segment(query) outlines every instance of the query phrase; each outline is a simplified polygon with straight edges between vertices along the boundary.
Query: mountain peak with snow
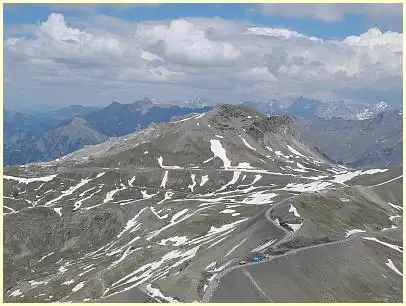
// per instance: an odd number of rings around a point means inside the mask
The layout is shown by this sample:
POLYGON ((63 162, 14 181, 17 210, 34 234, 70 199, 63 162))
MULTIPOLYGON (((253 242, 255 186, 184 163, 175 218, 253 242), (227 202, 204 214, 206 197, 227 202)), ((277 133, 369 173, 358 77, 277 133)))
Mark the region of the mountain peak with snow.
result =
MULTIPOLYGON (((351 265, 351 275, 342 280, 347 284, 364 280, 367 271, 386 271, 386 256, 391 258, 395 267, 400 265, 396 249, 387 248, 383 254, 374 242, 361 240, 363 234, 381 240, 381 231, 399 224, 390 219, 397 211, 401 197, 397 191, 401 170, 383 169, 354 170, 334 163, 297 139, 290 129, 290 118, 283 116, 266 116, 245 106, 219 105, 204 113, 194 113, 159 124, 150 124, 147 128, 90 146, 50 162, 4 167, 4 233, 5 301, 15 302, 34 301, 73 302, 90 301, 115 302, 177 301, 184 302, 233 300, 236 291, 227 292, 229 287, 247 282, 247 274, 260 279, 260 273, 251 269, 251 262, 268 265, 258 266, 268 277, 260 286, 272 291, 268 278, 278 272, 272 266, 272 256, 290 255, 279 259, 289 267, 300 261, 304 271, 295 270, 289 277, 309 277, 305 272, 323 263, 317 273, 326 275, 323 282, 333 286, 344 261, 351 265), (369 191, 370 186, 384 184, 386 188, 369 191), (335 256, 343 256, 333 267, 331 259, 335 256), (397 204, 383 205, 389 201, 397 204)), ((263 301, 261 294, 245 285, 242 289, 256 301, 263 301)), ((370 274, 367 285, 376 288, 383 278, 370 274)), ((348 290, 342 290, 343 298, 348 300, 348 290)))

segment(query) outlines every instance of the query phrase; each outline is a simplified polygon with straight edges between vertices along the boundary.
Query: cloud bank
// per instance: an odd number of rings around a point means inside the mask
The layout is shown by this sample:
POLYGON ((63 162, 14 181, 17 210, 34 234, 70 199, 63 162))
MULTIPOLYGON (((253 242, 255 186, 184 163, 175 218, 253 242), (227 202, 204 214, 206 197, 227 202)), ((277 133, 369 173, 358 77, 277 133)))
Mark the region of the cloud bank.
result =
POLYGON ((383 32, 374 27, 359 36, 350 36, 340 40, 327 40, 309 36, 284 28, 268 28, 241 21, 233 21, 216 18, 193 18, 148 22, 131 22, 101 15, 94 16, 87 20, 77 18, 67 21, 62 14, 50 14, 48 19, 34 25, 22 25, 17 28, 5 29, 4 55, 5 69, 5 102, 27 106, 37 103, 50 104, 107 104, 113 99, 128 102, 147 96, 164 100, 179 100, 198 97, 205 97, 215 102, 237 103, 246 100, 272 100, 290 101, 300 95, 311 98, 334 101, 339 100, 371 103, 383 100, 396 105, 401 104, 403 33, 383 32))

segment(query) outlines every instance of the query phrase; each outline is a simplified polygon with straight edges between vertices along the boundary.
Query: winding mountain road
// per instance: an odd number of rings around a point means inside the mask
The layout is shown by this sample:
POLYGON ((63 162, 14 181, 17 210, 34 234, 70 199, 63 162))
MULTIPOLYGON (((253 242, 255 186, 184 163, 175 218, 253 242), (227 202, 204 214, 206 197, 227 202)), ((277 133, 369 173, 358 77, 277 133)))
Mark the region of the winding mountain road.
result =
MULTIPOLYGON (((377 233, 381 233, 381 231, 374 231, 370 232, 362 232, 356 233, 344 239, 326 243, 303 247, 291 250, 284 253, 284 254, 273 256, 268 259, 264 260, 259 263, 251 262, 241 265, 236 265, 228 268, 223 271, 215 276, 208 286, 201 300, 201 302, 209 303, 211 300, 220 283, 220 280, 227 274, 236 269, 243 269, 244 274, 249 278, 258 292, 260 294, 267 298, 268 301, 272 302, 271 297, 262 295, 262 289, 257 285, 255 281, 245 268, 252 265, 256 265, 266 263, 272 261, 276 259, 307 250, 321 247, 329 245, 340 244, 351 240, 359 236, 364 235, 369 235, 377 233)), ((283 229, 287 234, 279 241, 271 246, 275 247, 289 240, 292 236, 290 232, 271 219, 270 214, 273 209, 291 199, 296 196, 292 196, 274 205, 268 209, 265 213, 265 218, 270 222, 283 229)), ((387 230, 387 232, 399 230, 398 228, 396 229, 391 229, 387 230)))

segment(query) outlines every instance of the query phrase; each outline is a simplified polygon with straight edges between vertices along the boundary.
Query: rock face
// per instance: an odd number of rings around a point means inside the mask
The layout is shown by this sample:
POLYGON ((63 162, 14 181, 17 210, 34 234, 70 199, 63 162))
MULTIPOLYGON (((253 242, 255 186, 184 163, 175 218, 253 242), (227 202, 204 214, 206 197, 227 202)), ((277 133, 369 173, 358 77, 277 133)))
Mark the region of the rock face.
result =
MULTIPOLYGON (((255 290, 252 279, 259 283, 264 292, 275 301, 296 301, 304 296, 299 290, 285 290, 292 287, 291 279, 296 289, 307 283, 306 300, 325 301, 325 294, 319 290, 321 268, 329 270, 322 282, 329 283, 331 300, 350 301, 402 301, 402 279, 395 270, 402 271, 402 254, 399 250, 401 226, 401 168, 361 170, 357 171, 333 164, 319 153, 298 140, 294 130, 295 122, 286 117, 268 117, 247 107, 220 105, 205 113, 173 118, 169 123, 151 124, 147 128, 94 145, 85 147, 57 160, 42 163, 4 167, 4 301, 9 302, 80 302, 84 301, 129 302, 162 301, 166 302, 221 301, 244 301, 253 302, 264 301, 264 295, 255 290), (270 283, 262 280, 265 273, 277 275, 272 264, 275 254, 283 255, 297 252, 291 273, 270 283), (314 269, 315 263, 306 257, 317 258, 318 246, 325 262, 333 260, 336 264, 323 264, 320 269, 314 269), (251 258, 254 254, 261 258, 259 265, 266 273, 252 270, 251 258), (349 267, 350 273, 343 273, 343 262, 361 262, 365 257, 370 260, 349 267), (364 291, 359 295, 346 291, 347 284, 364 291), (357 242, 358 252, 352 251, 352 239, 357 242), (334 257, 338 249, 348 257, 334 257), (390 289, 381 274, 391 279, 390 289), (15 189, 19 192, 18 199, 12 196, 15 189), (244 259, 248 265, 238 265, 244 259), (318 271, 312 275, 305 271, 318 271), (363 277, 368 271, 368 281, 363 277), (337 284, 337 273, 341 273, 337 284)), ((292 256, 285 256, 283 266, 290 266, 292 256)))
POLYGON ((398 165, 402 163, 402 114, 383 102, 371 106, 351 105, 343 102, 333 103, 325 103, 300 97, 288 107, 284 107, 276 102, 268 104, 260 103, 245 103, 267 114, 275 115, 292 116, 295 120, 295 125, 300 139, 316 147, 319 152, 332 160, 353 167, 364 167, 398 165))
POLYGON ((336 118, 330 120, 322 119, 317 117, 301 118, 296 118, 296 126, 299 132, 300 138, 304 141, 314 145, 322 152, 331 159, 352 167, 379 166, 400 165, 402 162, 402 148, 403 144, 402 129, 402 117, 398 112, 392 111, 386 111, 371 119, 359 121, 352 120, 352 121, 336 118))

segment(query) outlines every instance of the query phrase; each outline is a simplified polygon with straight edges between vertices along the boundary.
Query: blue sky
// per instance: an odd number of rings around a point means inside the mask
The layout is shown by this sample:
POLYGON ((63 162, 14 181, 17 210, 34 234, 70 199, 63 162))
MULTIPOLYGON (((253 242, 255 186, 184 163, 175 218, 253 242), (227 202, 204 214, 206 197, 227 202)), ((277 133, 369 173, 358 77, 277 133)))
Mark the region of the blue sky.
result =
POLYGON ((394 105, 400 105, 402 97, 402 57, 403 49, 402 8, 400 4, 101 4, 5 4, 4 14, 5 32, 5 104, 15 108, 28 108, 71 104, 104 105, 116 100, 126 103, 148 96, 154 99, 170 101, 203 98, 216 102, 239 103, 247 100, 266 101, 275 99, 288 103, 300 96, 327 101, 343 101, 365 103, 375 103, 382 100, 394 105))
MULTIPOLYGON (((212 4, 173 4, 147 5, 137 5, 120 10, 120 3, 113 6, 107 6, 102 4, 86 9, 86 5, 82 5, 84 9, 80 9, 81 4, 74 4, 71 9, 63 5, 31 4, 26 4, 18 5, 18 9, 13 5, 13 9, 6 9, 4 13, 4 20, 6 25, 10 24, 33 23, 46 19, 49 14, 55 12, 62 13, 68 17, 73 17, 77 16, 82 17, 97 14, 102 14, 132 21, 152 20, 173 19, 185 17, 219 17, 227 19, 245 20, 266 26, 277 27, 283 26, 293 30, 300 31, 301 33, 322 38, 342 38, 351 35, 358 35, 364 32, 373 25, 378 25, 382 31, 389 30, 401 31, 402 27, 401 20, 371 21, 359 12, 345 14, 342 20, 333 22, 327 22, 313 18, 306 17, 296 18, 289 18, 277 13, 268 15, 261 13, 260 5, 254 4, 212 4)), ((393 4, 394 8, 399 5, 393 4)))

